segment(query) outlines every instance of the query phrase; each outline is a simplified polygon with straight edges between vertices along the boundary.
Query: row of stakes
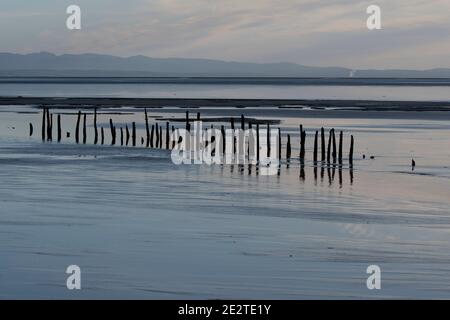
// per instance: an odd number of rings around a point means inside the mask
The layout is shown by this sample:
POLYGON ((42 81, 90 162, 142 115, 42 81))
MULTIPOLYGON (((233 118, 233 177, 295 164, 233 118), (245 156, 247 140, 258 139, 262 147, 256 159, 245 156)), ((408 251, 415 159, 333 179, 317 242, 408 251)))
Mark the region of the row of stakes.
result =
MULTIPOLYGON (((321 151, 321 159, 322 163, 343 165, 343 132, 339 131, 339 143, 337 148, 335 128, 329 129, 328 142, 326 140, 325 129, 322 127, 320 131, 321 151)), ((151 125, 151 130, 149 124, 147 110, 145 109, 146 140, 141 136, 141 144, 146 143, 146 147, 163 149, 163 127, 157 123, 151 125)), ((48 108, 44 107, 42 119, 42 141, 53 141, 53 115, 48 108)), ((125 133, 123 127, 120 127, 120 144, 129 146, 130 137, 132 146, 136 146, 136 123, 132 121, 131 130, 131 134, 128 125, 125 126, 125 133)), ((75 132, 75 139, 76 143, 80 143, 80 132, 81 118, 83 118, 82 139, 83 144, 87 144, 87 132, 86 128, 87 114, 78 110, 75 132)), ((97 120, 97 107, 94 110, 94 144, 104 144, 105 133, 103 126, 98 131, 97 120)), ((170 129, 173 133, 176 128, 167 121, 165 131, 165 149, 175 148, 175 141, 172 141, 172 146, 170 146, 170 129)), ((306 132, 300 124, 300 161, 304 161, 305 155, 306 132)), ((318 162, 319 136, 319 131, 315 130, 313 157, 314 164, 318 162)), ((256 124, 256 140, 257 162, 259 163, 260 153, 260 131, 259 120, 256 124)), ((112 120, 113 119, 109 119, 109 124, 111 135, 111 145, 115 145, 117 137, 117 129, 112 120)), ((349 155, 348 159, 350 168, 353 166, 354 138, 351 134, 349 155)), ((286 152, 286 160, 290 162, 291 156, 291 137, 287 133, 286 152)), ((57 114, 57 141, 60 142, 62 138, 61 115, 57 114)), ((267 156, 270 157, 271 148, 270 139, 270 123, 267 121, 267 156)), ((278 156, 281 161, 281 131, 278 127, 278 156)), ((189 115, 189 111, 186 111, 186 130, 190 131, 191 127, 189 115)), ((241 114, 241 129, 245 131, 245 117, 241 114)), ((221 125, 222 142, 225 138, 225 126, 221 125)), ((235 122, 234 118, 230 118, 231 129, 235 130, 235 122)), ((29 125, 29 133, 31 137, 34 131, 32 122, 29 125)), ((248 128, 252 130, 252 123, 248 121, 248 128)), ((201 119, 200 113, 197 113, 197 122, 201 119)), ((236 151, 236 138, 235 138, 233 150, 236 151)), ((66 137, 70 138, 70 132, 66 132, 66 137)), ((225 152, 225 143, 223 143, 223 152, 225 152)), ((178 142, 183 141, 180 135, 178 142)), ((213 135, 211 142, 216 139, 213 135)))

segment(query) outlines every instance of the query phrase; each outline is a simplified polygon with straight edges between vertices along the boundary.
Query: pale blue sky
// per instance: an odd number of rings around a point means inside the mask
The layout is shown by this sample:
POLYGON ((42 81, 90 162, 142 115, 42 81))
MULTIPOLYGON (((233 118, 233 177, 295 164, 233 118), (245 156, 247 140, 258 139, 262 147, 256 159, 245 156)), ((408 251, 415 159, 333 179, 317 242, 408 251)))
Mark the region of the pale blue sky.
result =
POLYGON ((58 53, 101 53, 128 56, 140 54, 155 57, 190 57, 257 62, 269 62, 288 61, 308 65, 332 65, 359 68, 417 68, 450 67, 450 0, 386 0, 374 1, 352 0, 175 0, 38 0, 0 0, 0 51, 24 53, 43 51, 58 53), (66 9, 69 4, 78 4, 82 10, 82 31, 70 31, 65 28, 66 9), (366 27, 366 8, 371 4, 379 4, 382 9, 382 31, 369 31, 366 27))

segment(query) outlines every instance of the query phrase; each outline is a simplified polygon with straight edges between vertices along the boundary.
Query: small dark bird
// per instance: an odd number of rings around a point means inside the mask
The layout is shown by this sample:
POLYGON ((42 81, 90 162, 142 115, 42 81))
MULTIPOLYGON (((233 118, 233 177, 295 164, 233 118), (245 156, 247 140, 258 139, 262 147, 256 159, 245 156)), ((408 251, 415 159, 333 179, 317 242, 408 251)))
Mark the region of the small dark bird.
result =
POLYGON ((370 156, 370 159, 375 159, 375 157, 374 156, 370 156))

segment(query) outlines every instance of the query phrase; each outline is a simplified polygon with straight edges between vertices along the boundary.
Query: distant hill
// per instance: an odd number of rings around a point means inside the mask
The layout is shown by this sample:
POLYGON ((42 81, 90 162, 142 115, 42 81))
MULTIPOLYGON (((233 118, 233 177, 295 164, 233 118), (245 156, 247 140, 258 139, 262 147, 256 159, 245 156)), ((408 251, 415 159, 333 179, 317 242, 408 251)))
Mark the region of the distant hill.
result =
POLYGON ((134 56, 126 58, 108 55, 92 54, 69 54, 57 55, 50 53, 42 52, 29 54, 0 53, 0 76, 83 76, 87 77, 96 76, 154 76, 227 77, 319 77, 348 78, 351 74, 355 77, 445 78, 450 78, 450 69, 412 70, 354 70, 338 67, 312 67, 291 63, 282 62, 278 63, 255 63, 233 62, 205 59, 161 58, 153 58, 142 56, 134 56))

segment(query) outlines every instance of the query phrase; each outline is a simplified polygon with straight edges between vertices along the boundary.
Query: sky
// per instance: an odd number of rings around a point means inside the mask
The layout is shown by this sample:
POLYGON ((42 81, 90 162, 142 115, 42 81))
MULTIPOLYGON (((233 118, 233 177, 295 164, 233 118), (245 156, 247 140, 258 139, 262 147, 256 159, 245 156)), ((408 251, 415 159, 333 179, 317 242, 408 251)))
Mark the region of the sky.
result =
POLYGON ((339 66, 357 69, 366 68, 386 68, 423 69, 439 67, 450 68, 450 0, 385 0, 371 1, 349 0, 129 0, 41 0, 37 1, 21 0, 0 0, 0 52, 28 53, 45 51, 58 54, 69 53, 97 53, 124 56, 143 55, 153 57, 203 58, 261 63, 272 62, 292 62, 310 66, 339 66), (68 30, 66 26, 66 8, 73 3, 81 7, 82 30, 68 30), (373 3, 381 7, 382 30, 368 30, 366 26, 366 8, 373 3))

